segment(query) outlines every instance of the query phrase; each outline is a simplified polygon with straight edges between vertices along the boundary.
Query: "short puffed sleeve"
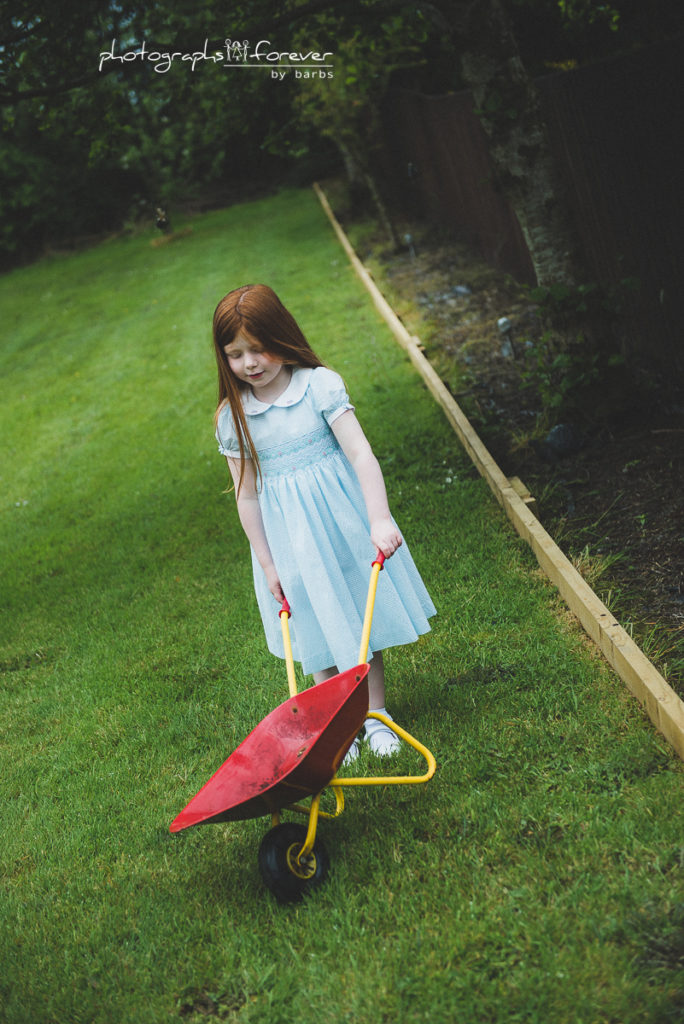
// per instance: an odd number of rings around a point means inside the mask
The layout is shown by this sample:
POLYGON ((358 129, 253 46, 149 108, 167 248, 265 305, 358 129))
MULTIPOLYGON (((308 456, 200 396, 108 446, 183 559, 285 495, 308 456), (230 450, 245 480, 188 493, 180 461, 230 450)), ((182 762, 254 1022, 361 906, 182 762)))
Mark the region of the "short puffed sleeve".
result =
POLYGON ((218 449, 219 453, 227 457, 239 459, 240 455, 239 445, 229 404, 225 405, 221 410, 219 414, 215 436, 218 443, 218 449))
POLYGON ((329 426, 344 412, 355 409, 349 399, 344 382, 336 372, 325 367, 316 367, 310 377, 309 390, 316 408, 324 416, 329 426))

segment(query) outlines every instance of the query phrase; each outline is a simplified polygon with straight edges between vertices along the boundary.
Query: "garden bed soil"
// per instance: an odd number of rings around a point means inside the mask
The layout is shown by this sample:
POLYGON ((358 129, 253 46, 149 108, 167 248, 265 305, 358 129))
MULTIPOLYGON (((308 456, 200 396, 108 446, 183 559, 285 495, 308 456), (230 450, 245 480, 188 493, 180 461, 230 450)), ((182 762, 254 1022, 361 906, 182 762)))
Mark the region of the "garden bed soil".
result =
POLYGON ((338 216, 352 234, 359 256, 370 268, 407 327, 422 339, 426 353, 506 476, 519 476, 537 501, 537 513, 543 525, 679 694, 684 696, 684 388, 673 381, 620 366, 606 367, 599 377, 570 368, 579 382, 561 408, 548 405, 558 378, 539 355, 542 321, 528 289, 482 263, 468 246, 440 238, 433 227, 405 223, 398 226, 406 248, 394 253, 378 232, 340 212, 338 216), (504 317, 511 330, 502 332, 499 322, 504 317))

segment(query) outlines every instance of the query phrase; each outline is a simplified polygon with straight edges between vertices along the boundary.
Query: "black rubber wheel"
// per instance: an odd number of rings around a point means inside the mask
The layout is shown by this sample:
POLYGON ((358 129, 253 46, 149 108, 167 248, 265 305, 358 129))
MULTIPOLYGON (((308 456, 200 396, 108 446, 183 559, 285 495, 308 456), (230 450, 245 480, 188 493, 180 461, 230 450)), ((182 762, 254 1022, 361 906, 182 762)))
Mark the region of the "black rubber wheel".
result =
POLYGON ((258 864, 264 883, 280 902, 290 902, 298 900, 309 890, 323 882, 327 874, 329 866, 329 857, 323 844, 317 839, 312 850, 306 859, 298 863, 297 856, 305 841, 307 832, 306 827, 295 823, 283 823, 271 829, 263 838, 258 853, 258 864))

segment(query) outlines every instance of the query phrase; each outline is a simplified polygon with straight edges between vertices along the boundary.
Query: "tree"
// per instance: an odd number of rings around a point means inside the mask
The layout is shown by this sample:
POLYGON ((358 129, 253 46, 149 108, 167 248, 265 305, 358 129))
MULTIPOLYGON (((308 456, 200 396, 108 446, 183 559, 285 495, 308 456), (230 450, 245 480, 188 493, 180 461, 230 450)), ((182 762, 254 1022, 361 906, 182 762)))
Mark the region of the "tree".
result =
POLYGON ((511 22, 502 0, 487 0, 469 8, 465 14, 461 60, 462 76, 472 92, 476 110, 489 141, 489 151, 496 174, 497 185, 508 199, 517 217, 527 244, 539 286, 546 286, 558 283, 573 286, 579 283, 577 243, 571 225, 536 88, 522 61, 511 22))
MULTIPOLYGON (((399 242, 376 175, 377 151, 381 139, 380 104, 397 61, 403 62, 417 53, 418 46, 407 42, 403 30, 385 39, 383 45, 357 31, 352 37, 339 43, 336 53, 334 78, 315 79, 294 98, 294 105, 302 121, 313 126, 319 134, 332 140, 339 152, 352 188, 366 187, 393 248, 399 248, 399 242)), ((397 18, 393 28, 404 29, 404 24, 397 18)))
MULTIPOLYGON (((577 281, 577 253, 528 65, 538 52, 562 53, 565 38, 590 38, 597 53, 627 7, 641 30, 647 16, 638 0, 619 0, 600 4, 587 0, 431 0, 416 5, 404 0, 284 0, 276 7, 271 0, 235 0, 227 26, 225 4, 215 0, 171 0, 162 6, 151 0, 41 0, 20 0, 0 14, 0 127, 3 149, 0 159, 0 213, 5 251, 30 253, 52 231, 62 235, 71 223, 80 233, 109 227, 140 199, 171 201, 183 195, 227 192, 227 186, 270 176, 273 180, 322 148, 317 138, 335 143, 342 163, 374 196, 380 217, 388 223, 377 166, 381 98, 390 84, 398 82, 433 91, 470 87, 486 133, 499 186, 518 215, 540 283, 577 281), (207 41, 223 47, 226 34, 255 43, 262 38, 334 52, 334 78, 295 83, 290 78, 274 87, 264 73, 232 74, 207 62, 193 73, 185 63, 160 74, 143 61, 98 63, 98 55, 116 40, 117 50, 193 51, 207 41)), ((659 14, 665 12, 672 0, 653 0, 659 14)))
POLYGON ((78 88, 92 86, 98 79, 97 57, 102 39, 118 37, 141 6, 149 6, 146 0, 133 4, 125 0, 115 3, 105 0, 84 0, 74 3, 69 0, 45 0, 35 3, 20 0, 0 10, 0 108, 35 99, 54 102, 57 98, 78 88))
MULTIPOLYGON (((265 145, 275 125, 292 119, 287 90, 266 90, 263 76, 253 75, 232 78, 230 103, 226 101, 227 73, 209 60, 192 72, 188 62, 157 74, 152 63, 99 61, 99 55, 112 47, 117 54, 139 50, 144 41, 148 51, 191 53, 203 49, 206 38, 223 45, 225 33, 225 6, 211 0, 203 5, 200 36, 197 6, 184 0, 173 0, 162 8, 146 0, 96 0, 82 5, 56 0, 36 6, 24 0, 0 16, 0 265, 31 258, 48 242, 111 230, 141 208, 212 193, 228 195, 231 182, 239 186, 277 172, 287 161, 265 145)), ((265 4, 235 5, 238 18, 249 8, 264 16, 265 4)))

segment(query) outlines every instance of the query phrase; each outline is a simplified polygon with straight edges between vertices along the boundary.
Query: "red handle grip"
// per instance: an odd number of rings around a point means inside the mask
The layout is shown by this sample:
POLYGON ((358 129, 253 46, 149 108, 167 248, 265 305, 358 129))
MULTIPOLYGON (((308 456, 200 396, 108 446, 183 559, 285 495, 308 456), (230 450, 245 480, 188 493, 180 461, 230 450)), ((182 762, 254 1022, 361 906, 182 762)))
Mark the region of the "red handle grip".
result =
POLYGON ((279 616, 285 614, 289 617, 291 617, 291 610, 287 599, 284 599, 279 612, 279 616))
POLYGON ((372 565, 378 564, 381 570, 383 568, 385 557, 382 551, 378 550, 375 558, 372 563, 372 565))

